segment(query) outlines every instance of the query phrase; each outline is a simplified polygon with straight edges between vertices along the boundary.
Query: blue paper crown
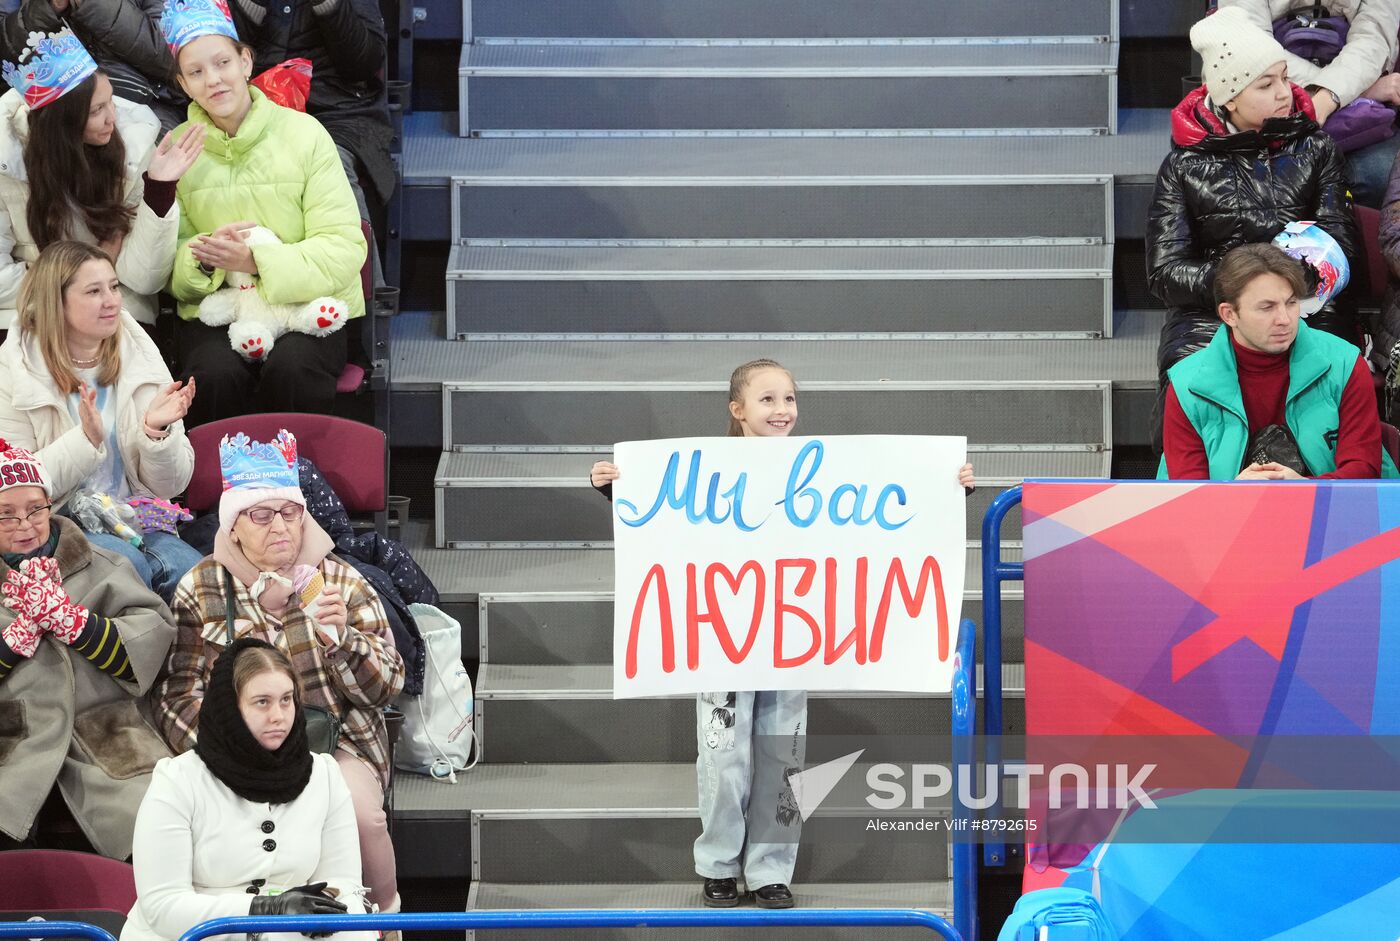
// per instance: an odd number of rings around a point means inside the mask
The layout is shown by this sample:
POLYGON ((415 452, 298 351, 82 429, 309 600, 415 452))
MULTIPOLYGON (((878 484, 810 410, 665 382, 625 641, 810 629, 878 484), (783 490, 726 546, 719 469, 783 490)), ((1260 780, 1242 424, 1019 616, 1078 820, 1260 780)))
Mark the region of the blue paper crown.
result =
POLYGON ((232 437, 224 436, 219 445, 220 463, 224 490, 242 487, 270 488, 277 487, 299 488, 296 439, 293 434, 282 429, 273 442, 256 442, 240 431, 232 437))
POLYGON ((35 109, 56 100, 81 83, 97 70, 98 65, 67 25, 55 33, 30 33, 17 63, 5 61, 0 69, 6 82, 22 94, 26 104, 35 109))
POLYGON ((161 21, 163 36, 173 53, 178 54, 179 49, 195 39, 208 35, 222 35, 239 41, 226 0, 165 0, 161 21))

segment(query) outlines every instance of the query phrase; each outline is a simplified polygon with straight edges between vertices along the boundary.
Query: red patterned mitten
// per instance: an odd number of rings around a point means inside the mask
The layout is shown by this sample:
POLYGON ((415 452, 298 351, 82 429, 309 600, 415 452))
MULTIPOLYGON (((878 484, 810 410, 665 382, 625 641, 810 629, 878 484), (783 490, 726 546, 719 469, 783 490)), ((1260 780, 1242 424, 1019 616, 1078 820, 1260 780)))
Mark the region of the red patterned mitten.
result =
POLYGON ((37 579, 46 579, 60 585, 62 584, 62 577, 57 559, 51 556, 27 559, 21 562, 19 567, 21 572, 37 579))
POLYGON ((0 631, 0 637, 9 648, 15 653, 26 658, 32 657, 37 649, 42 633, 27 616, 21 615, 0 631))
POLYGON ((71 644, 78 638, 87 622, 88 610, 70 599, 60 586, 50 579, 12 570, 0 590, 4 595, 4 604, 19 615, 26 615, 40 630, 46 630, 66 644, 71 644))

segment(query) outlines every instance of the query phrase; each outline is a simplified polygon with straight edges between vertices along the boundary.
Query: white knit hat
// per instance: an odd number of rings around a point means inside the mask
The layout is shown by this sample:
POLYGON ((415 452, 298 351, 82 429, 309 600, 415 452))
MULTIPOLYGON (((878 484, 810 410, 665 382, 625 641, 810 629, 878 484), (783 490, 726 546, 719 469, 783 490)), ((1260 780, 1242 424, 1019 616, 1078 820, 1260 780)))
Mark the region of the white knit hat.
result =
POLYGON ((36 486, 42 488, 48 498, 52 498, 52 487, 50 478, 44 465, 32 452, 20 447, 12 447, 4 439, 0 439, 0 491, 23 486, 36 486))
POLYGON ((1286 59, 1287 53, 1272 34, 1253 23, 1241 7, 1225 7, 1201 19, 1190 30, 1191 45, 1203 59, 1202 76, 1214 105, 1221 106, 1231 100, 1268 69, 1286 59))

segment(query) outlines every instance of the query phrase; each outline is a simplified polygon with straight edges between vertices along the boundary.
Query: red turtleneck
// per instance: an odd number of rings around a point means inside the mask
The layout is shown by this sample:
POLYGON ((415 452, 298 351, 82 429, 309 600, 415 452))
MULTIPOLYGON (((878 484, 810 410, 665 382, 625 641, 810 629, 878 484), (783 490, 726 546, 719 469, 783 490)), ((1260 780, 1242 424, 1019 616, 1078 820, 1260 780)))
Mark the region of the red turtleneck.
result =
MULTIPOLYGON (((1370 373, 1359 354, 1340 403, 1335 472, 1319 475, 1319 479, 1363 479, 1379 477, 1381 440, 1378 414, 1370 373)), ((1231 334, 1231 341, 1236 361, 1243 403, 1251 435, 1267 425, 1285 423, 1285 406, 1289 381, 1289 357, 1285 354, 1269 354, 1241 347, 1231 334)), ((1174 479, 1209 479, 1210 475, 1206 451, 1201 439, 1182 409, 1174 391, 1169 384, 1165 404, 1163 443, 1169 478, 1174 479)))

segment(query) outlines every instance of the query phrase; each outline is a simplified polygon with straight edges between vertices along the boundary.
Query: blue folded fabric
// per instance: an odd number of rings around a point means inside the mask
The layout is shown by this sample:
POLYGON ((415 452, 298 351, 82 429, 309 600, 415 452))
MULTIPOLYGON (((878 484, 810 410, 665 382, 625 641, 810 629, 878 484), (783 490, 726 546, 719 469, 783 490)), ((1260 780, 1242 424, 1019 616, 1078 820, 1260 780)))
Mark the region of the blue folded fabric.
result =
POLYGON ((997 941, 1117 941, 1117 936, 1096 899, 1089 893, 1079 889, 1061 887, 1036 890, 1019 899, 1012 914, 999 933, 997 941))

